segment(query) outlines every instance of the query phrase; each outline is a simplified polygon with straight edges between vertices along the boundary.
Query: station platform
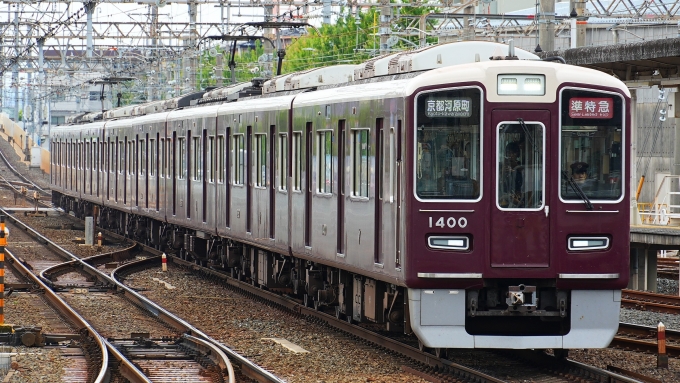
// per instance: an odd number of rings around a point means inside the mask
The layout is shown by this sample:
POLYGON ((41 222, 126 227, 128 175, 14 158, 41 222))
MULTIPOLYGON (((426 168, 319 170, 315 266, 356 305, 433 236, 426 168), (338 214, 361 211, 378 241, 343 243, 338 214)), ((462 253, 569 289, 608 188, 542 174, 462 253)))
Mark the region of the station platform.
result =
POLYGON ((659 250, 680 250, 680 226, 640 225, 631 225, 630 230, 630 242, 631 246, 630 255, 630 280, 628 288, 633 289, 657 292, 657 255, 659 250))

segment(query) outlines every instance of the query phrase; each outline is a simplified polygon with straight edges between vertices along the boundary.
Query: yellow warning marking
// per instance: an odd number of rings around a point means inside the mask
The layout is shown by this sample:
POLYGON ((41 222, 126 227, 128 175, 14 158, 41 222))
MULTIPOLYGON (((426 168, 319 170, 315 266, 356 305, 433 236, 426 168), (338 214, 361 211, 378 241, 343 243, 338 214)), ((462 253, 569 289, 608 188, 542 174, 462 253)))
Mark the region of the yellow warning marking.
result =
POLYGON ((153 280, 165 285, 165 288, 171 290, 176 288, 176 287, 171 285, 171 284, 161 280, 157 278, 152 278, 153 280))
POLYGON ((269 340, 273 341, 278 344, 279 344, 290 351, 294 353, 308 353, 310 352, 297 345, 285 339, 281 338, 262 338, 262 340, 269 340))

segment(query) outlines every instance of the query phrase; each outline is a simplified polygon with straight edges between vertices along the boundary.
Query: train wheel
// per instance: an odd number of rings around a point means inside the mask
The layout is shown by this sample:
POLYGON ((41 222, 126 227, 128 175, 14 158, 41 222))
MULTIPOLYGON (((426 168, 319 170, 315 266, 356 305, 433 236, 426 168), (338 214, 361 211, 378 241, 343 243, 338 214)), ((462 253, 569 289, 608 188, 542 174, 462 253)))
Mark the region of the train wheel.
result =
POLYGON ((341 320, 346 319, 345 314, 343 314, 340 310, 339 306, 336 306, 335 309, 335 315, 337 319, 341 320))
POLYGON ((559 359, 563 360, 567 358, 568 356, 568 349, 554 349, 553 351, 556 358, 559 359))
POLYGON ((308 294, 304 294, 303 301, 304 306, 307 307, 313 307, 313 303, 314 303, 310 296, 308 294))
POLYGON ((447 357, 447 353, 448 349, 444 348, 434 348, 434 354, 437 358, 441 358, 446 359, 447 357))
POLYGON ((418 347, 420 351, 425 352, 429 352, 430 350, 430 348, 429 348, 422 343, 423 342, 419 340, 418 343, 418 347))

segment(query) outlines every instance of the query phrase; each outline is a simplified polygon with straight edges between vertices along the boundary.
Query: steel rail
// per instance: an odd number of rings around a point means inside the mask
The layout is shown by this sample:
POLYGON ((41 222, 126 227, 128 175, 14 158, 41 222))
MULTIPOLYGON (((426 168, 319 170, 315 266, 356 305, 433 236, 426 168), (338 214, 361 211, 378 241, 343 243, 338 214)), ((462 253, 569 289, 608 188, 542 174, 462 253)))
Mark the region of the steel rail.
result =
POLYGON ((482 373, 478 371, 419 350, 384 336, 366 330, 359 326, 342 321, 328 314, 301 305, 282 296, 236 280, 214 270, 202 268, 195 264, 181 260, 176 257, 169 257, 173 262, 203 272, 221 279, 229 285, 243 290, 256 296, 265 297, 278 305, 289 309, 302 315, 314 317, 327 322, 334 327, 351 334, 359 333, 365 339, 377 345, 398 353, 419 362, 432 367, 447 368, 458 372, 463 376, 475 376, 479 382, 504 383, 505 381, 482 373))
MULTIPOLYGON (((120 282, 114 276, 116 271, 125 265, 113 270, 110 276, 103 273, 83 259, 72 254, 57 244, 53 242, 18 219, 8 214, 4 209, 0 208, 0 213, 6 214, 11 222, 16 225, 21 227, 31 235, 38 239, 44 244, 50 247, 55 251, 73 260, 66 263, 80 264, 82 270, 89 274, 96 275, 98 279, 123 292, 124 296, 132 302, 171 326, 181 331, 195 334, 206 341, 212 343, 227 354, 233 357, 237 356, 242 359, 241 366, 250 365, 250 369, 255 374, 257 378, 264 377, 263 382, 268 382, 283 383, 283 381, 269 372, 247 360, 203 333, 180 318, 174 315, 137 293, 120 282)), ((215 364, 219 366, 223 365, 227 366, 227 371, 231 372, 230 381, 233 376, 233 366, 231 368, 229 358, 215 364)), ((147 380, 139 381, 131 379, 134 383, 138 382, 143 383, 150 382, 147 380)), ((123 251, 127 251, 139 245, 136 245, 123 251)))
POLYGON ((676 314, 680 313, 680 297, 673 296, 665 294, 661 294, 635 290, 624 289, 622 292, 622 306, 633 309, 644 310, 648 310, 658 312, 676 314))
POLYGON ((44 295, 50 304, 54 307, 72 323, 77 326, 86 330, 98 345, 102 353, 100 370, 94 382, 97 383, 107 383, 109 378, 108 374, 109 353, 120 363, 120 372, 126 378, 135 383, 152 383, 141 372, 103 337, 82 317, 74 310, 42 281, 39 277, 34 274, 23 264, 19 260, 11 251, 5 249, 5 252, 13 262, 13 266, 23 275, 28 278, 37 285, 44 291, 44 295))
MULTIPOLYGON (((365 339, 375 344, 408 357, 431 367, 437 367, 457 371, 463 376, 472 376, 479 382, 506 382, 482 373, 473 369, 454 363, 444 358, 438 358, 431 354, 409 346, 404 345, 400 342, 369 331, 363 328, 338 319, 333 316, 302 305, 287 298, 234 279, 226 275, 211 269, 204 268, 193 263, 182 260, 176 257, 170 257, 171 262, 217 277, 229 285, 245 291, 256 296, 270 300, 276 304, 289 309, 302 315, 314 317, 326 322, 330 325, 351 334, 359 334, 365 339)), ((560 361, 549 355, 534 353, 536 360, 543 362, 559 362, 569 366, 573 369, 586 372, 607 379, 612 382, 629 383, 639 383, 639 381, 625 377, 610 371, 587 365, 568 359, 560 361)))
MULTIPOLYGON (((141 264, 154 262, 161 263, 161 255, 137 261, 130 262, 115 269, 111 272, 111 277, 124 293, 126 298, 137 303, 141 307, 150 312, 165 322, 170 324, 177 329, 183 331, 188 331, 198 337, 217 346, 223 352, 238 362, 244 375, 262 382, 284 383, 285 381, 279 378, 270 372, 259 366, 193 326, 189 323, 169 312, 122 283, 118 281, 117 275, 125 271, 125 269, 135 267, 141 264)), ((149 251, 153 253, 158 253, 157 251, 143 246, 149 251)))
POLYGON ((33 187, 45 195, 51 195, 51 193, 41 188, 22 174, 15 169, 10 163, 2 151, 0 151, 0 157, 7 166, 14 174, 25 182, 32 185, 33 187))

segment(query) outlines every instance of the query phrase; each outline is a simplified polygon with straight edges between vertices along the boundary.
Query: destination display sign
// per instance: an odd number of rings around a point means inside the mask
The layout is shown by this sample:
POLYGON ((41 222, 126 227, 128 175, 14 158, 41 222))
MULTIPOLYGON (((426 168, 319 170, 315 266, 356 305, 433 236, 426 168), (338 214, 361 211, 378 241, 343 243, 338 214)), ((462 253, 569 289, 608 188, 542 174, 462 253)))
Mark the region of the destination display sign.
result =
POLYGON ((584 118, 607 119, 612 118, 614 114, 613 109, 614 105, 613 98, 571 98, 569 101, 569 118, 584 118))
POLYGON ((467 118, 472 115, 472 103, 471 98, 467 97, 441 98, 433 98, 435 97, 427 99, 425 113, 426 117, 450 117, 467 118))

